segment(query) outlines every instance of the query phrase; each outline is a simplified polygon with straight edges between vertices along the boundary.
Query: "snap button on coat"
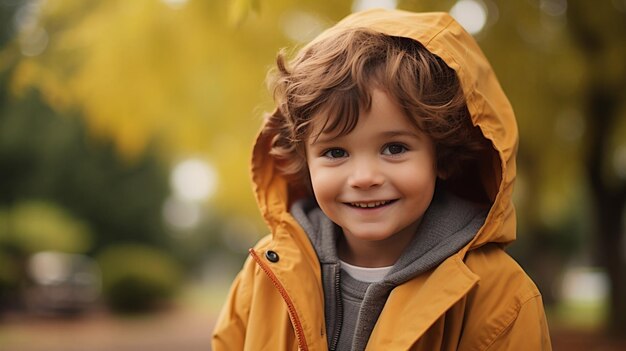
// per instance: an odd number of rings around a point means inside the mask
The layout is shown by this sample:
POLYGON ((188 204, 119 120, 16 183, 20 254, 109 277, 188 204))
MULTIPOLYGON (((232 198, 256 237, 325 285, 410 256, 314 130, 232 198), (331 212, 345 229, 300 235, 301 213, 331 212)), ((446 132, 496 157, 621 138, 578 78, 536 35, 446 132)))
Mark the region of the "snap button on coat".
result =
POLYGON ((267 252, 266 250, 265 256, 269 261, 275 263, 279 261, 279 256, 275 251, 269 250, 267 252))

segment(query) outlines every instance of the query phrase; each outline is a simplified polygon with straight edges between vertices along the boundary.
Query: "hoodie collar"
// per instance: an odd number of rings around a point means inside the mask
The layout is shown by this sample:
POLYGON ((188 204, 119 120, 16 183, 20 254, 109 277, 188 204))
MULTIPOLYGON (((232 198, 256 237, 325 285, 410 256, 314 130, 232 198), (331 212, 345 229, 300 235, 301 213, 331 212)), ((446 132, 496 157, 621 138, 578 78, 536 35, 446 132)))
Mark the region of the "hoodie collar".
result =
MULTIPOLYGON (((472 239, 484 222, 486 210, 478 205, 462 199, 438 187, 432 202, 425 214, 412 241, 399 258, 383 282, 395 286, 401 284, 416 275, 432 268, 458 251, 472 239)), ((340 233, 340 228, 331 221, 321 210, 312 198, 305 198, 296 202, 291 208, 291 213, 307 234, 317 254, 322 265, 327 264, 335 265, 339 263, 336 242, 340 233)))

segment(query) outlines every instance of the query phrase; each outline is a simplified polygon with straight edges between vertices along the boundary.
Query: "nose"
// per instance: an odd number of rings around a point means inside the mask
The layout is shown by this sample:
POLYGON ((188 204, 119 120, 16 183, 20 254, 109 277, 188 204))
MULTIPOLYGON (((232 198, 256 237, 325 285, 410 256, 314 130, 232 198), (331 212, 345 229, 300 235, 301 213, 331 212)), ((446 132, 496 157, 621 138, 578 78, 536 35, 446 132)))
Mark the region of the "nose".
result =
POLYGON ((348 185, 353 188, 362 189, 366 189, 379 186, 383 184, 385 178, 379 164, 375 160, 363 159, 358 160, 354 160, 352 169, 348 181, 348 185))

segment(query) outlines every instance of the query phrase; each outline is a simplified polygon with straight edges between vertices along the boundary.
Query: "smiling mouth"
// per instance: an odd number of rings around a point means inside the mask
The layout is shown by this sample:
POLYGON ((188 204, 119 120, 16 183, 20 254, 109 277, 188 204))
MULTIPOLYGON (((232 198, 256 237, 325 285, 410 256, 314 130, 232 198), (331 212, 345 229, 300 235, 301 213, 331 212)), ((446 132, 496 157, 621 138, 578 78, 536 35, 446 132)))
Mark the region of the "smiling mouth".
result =
POLYGON ((360 202, 353 202, 345 203, 348 205, 352 207, 364 209, 370 209, 382 207, 390 204, 396 201, 397 200, 387 200, 386 201, 382 201, 360 202))

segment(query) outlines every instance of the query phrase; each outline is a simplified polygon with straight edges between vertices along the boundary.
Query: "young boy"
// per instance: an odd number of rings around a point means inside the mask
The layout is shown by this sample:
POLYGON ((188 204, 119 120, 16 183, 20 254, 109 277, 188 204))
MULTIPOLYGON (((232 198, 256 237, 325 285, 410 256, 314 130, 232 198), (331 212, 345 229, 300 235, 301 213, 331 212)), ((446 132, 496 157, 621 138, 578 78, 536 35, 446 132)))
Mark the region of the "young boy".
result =
POLYGON ((502 249, 515 239, 515 213, 510 199, 514 180, 517 133, 513 112, 489 65, 474 40, 448 14, 375 10, 350 15, 310 43, 288 64, 280 54, 272 83, 277 109, 267 119, 253 150, 252 175, 258 204, 273 234, 259 241, 235 281, 212 336, 214 350, 551 350, 540 293, 525 273, 502 249))

